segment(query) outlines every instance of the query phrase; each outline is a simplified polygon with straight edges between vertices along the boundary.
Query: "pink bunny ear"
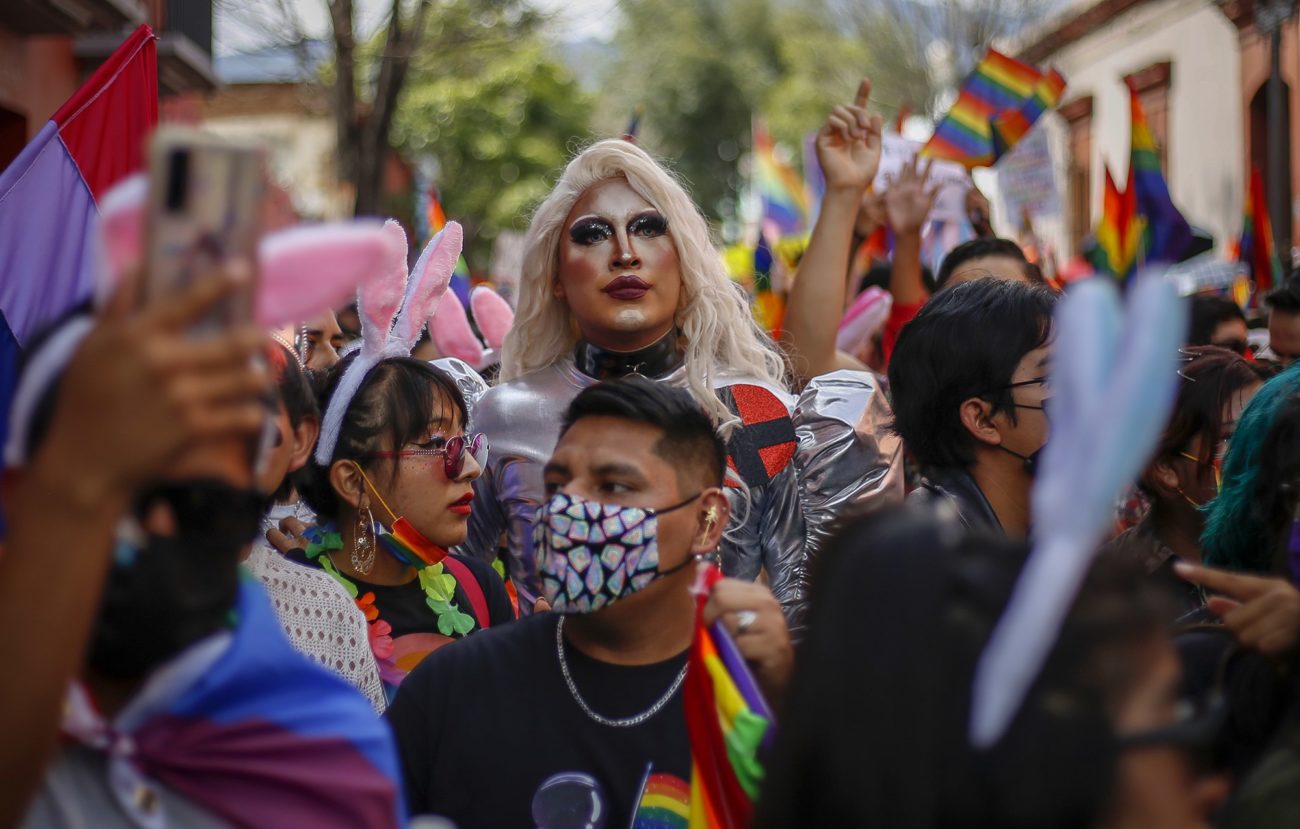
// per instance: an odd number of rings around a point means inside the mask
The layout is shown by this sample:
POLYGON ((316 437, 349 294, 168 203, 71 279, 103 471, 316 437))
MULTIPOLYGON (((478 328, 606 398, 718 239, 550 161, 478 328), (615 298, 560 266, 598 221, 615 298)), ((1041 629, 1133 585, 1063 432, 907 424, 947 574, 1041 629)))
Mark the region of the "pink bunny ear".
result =
POLYGON ((485 352, 482 345, 471 329, 464 307, 455 292, 449 292, 438 306, 430 320, 430 331, 431 337, 439 353, 443 356, 460 359, 477 370, 483 367, 485 352))
POLYGON ((408 353, 418 337, 420 329, 429 318, 448 287, 462 249, 463 233, 461 226, 455 222, 449 222, 426 246, 412 272, 402 310, 393 332, 394 340, 407 346, 408 353))
POLYGON ((144 228, 148 191, 148 179, 146 173, 137 173, 116 184, 99 201, 99 231, 102 262, 95 292, 98 304, 102 304, 115 290, 125 272, 140 265, 143 259, 144 228))
POLYGON ((313 318, 324 311, 339 306, 361 286, 381 275, 389 259, 392 240, 382 224, 374 219, 290 228, 264 237, 259 248, 259 277, 256 302, 256 320, 261 325, 269 327, 313 318))
POLYGON ((376 278, 365 283, 359 293, 359 310, 364 344, 373 351, 384 348, 393 320, 402 304, 407 285, 407 240, 405 232, 399 223, 389 218, 382 227, 388 249, 382 273, 376 278))
POLYGON ((510 305, 493 290, 485 285, 473 288, 470 299, 470 304, 474 319, 488 346, 493 349, 500 349, 513 324, 514 312, 510 305))

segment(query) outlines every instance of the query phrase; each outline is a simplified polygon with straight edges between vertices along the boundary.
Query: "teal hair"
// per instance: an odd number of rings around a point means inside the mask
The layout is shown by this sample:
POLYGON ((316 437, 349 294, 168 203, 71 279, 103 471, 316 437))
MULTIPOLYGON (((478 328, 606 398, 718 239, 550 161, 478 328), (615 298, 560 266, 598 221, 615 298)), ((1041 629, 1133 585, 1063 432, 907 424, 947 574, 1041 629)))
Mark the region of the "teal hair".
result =
POLYGON ((1217 498, 1208 505, 1201 543, 1206 562, 1212 565, 1251 572, 1265 572, 1271 570, 1273 530, 1260 512, 1261 495, 1258 491, 1261 464, 1266 447, 1266 439, 1285 403, 1300 391, 1300 362, 1264 384, 1242 413, 1224 460, 1222 473, 1223 487, 1217 498))

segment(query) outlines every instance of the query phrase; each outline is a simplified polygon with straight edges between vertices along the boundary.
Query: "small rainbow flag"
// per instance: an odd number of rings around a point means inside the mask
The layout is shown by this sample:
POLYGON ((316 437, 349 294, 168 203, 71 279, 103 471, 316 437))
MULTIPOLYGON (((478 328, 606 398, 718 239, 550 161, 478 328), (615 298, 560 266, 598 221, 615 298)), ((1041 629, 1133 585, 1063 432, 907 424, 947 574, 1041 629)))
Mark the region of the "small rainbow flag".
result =
POLYGON ((957 100, 936 128, 934 135, 920 152, 926 156, 954 161, 969 168, 991 165, 1020 140, 1042 113, 1058 103, 1065 87, 1065 79, 1055 70, 1045 72, 990 49, 963 83, 957 100))
POLYGON ((648 766, 632 824, 632 829, 687 829, 690 815, 690 789, 687 783, 674 775, 665 773, 652 774, 648 766))
POLYGON ((779 337, 784 315, 784 298, 772 290, 772 270, 776 265, 772 251, 765 234, 760 232, 759 242, 753 252, 753 297, 752 310, 759 325, 775 338, 779 337))
POLYGON ((1131 79, 1126 79, 1130 94, 1131 118, 1131 141, 1129 183, 1129 192, 1136 201, 1136 213, 1144 223, 1137 255, 1142 261, 1171 263, 1179 261, 1191 240, 1191 227, 1173 203, 1161 167, 1157 146, 1148 124, 1137 90, 1131 79))
POLYGON ((684 700, 692 758, 689 829, 742 829, 749 825, 765 772, 758 758, 759 751, 773 736, 774 719, 753 678, 720 620, 705 626, 702 612, 712 589, 722 575, 716 566, 703 569, 696 586, 696 631, 689 655, 684 700))
MULTIPOLYGON (((431 184, 426 188, 420 190, 417 195, 416 211, 418 223, 417 234, 427 241, 443 229, 447 222, 447 216, 441 203, 440 194, 436 185, 431 184)), ((465 307, 470 307, 471 275, 463 254, 458 259, 451 281, 450 286, 465 307)))
POLYGON ((755 120, 753 130, 754 184, 761 199, 763 227, 776 239, 789 234, 796 234, 804 231, 809 209, 807 191, 803 182, 794 170, 776 156, 774 143, 762 121, 755 120))
POLYGON ((1095 233, 1097 244, 1094 266, 1099 272, 1106 273, 1126 284, 1136 271, 1138 253, 1137 249, 1141 234, 1140 220, 1137 215, 1130 170, 1130 185, 1126 191, 1120 191, 1113 178, 1108 166, 1104 165, 1104 186, 1102 215, 1095 233))
POLYGON ((1267 212, 1262 176, 1258 167, 1252 167, 1249 186, 1244 205, 1243 226, 1239 243, 1238 261, 1247 264, 1250 268, 1257 296, 1262 294, 1284 278, 1281 262, 1274 247, 1270 218, 1267 212))

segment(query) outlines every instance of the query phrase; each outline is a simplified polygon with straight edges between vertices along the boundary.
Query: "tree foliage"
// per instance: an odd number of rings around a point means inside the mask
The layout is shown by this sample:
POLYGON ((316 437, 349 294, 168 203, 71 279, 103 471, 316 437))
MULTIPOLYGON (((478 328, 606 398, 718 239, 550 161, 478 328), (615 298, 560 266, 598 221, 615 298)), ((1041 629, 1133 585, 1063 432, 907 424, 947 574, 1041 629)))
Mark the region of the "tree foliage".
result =
POLYGON ((544 197, 566 160, 569 148, 588 136, 591 105, 567 69, 548 56, 546 46, 535 32, 520 32, 496 49, 471 48, 458 55, 451 49, 428 53, 428 65, 415 70, 396 118, 394 139, 408 159, 433 159, 446 213, 465 225, 473 265, 484 265, 493 239, 502 229, 525 229, 532 208, 544 197))

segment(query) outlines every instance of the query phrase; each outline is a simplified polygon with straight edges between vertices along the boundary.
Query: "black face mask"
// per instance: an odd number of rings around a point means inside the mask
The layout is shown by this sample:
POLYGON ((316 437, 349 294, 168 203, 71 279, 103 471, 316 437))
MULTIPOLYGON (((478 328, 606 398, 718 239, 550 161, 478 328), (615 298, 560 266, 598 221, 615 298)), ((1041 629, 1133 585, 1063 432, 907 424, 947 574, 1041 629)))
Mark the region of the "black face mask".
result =
POLYGON ((1037 473, 1039 460, 1045 446, 1038 449, 1029 455, 1024 455, 1014 451, 998 443, 998 448, 1007 453, 1019 459, 1023 462, 1025 470, 1031 479, 1035 477, 1037 473))
POLYGON ((115 558, 106 582, 88 656, 88 666, 102 676, 117 679, 139 679, 193 643, 228 625, 238 594, 238 557, 242 547, 255 536, 266 502, 265 495, 232 487, 223 481, 204 479, 158 485, 139 496, 134 513, 136 527, 142 526, 142 517, 160 500, 169 506, 175 518, 177 532, 169 537, 142 534, 133 540, 119 533, 115 558))

